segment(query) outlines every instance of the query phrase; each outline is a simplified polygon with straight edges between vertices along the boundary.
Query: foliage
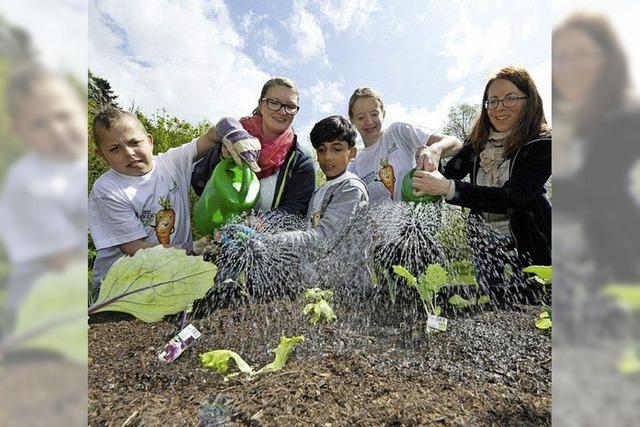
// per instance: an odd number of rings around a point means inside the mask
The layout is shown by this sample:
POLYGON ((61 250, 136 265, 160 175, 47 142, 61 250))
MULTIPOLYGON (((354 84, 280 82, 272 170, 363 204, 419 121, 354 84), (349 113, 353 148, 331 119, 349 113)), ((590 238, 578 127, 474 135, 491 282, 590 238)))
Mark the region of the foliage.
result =
POLYGON ((552 328, 552 311, 551 307, 545 307, 545 310, 541 313, 540 313, 535 325, 538 329, 540 329, 544 330, 552 328))
POLYGON ((407 270, 403 267, 398 265, 393 266, 394 273, 406 279, 409 284, 415 287, 419 295, 426 313, 430 315, 440 315, 442 310, 437 304, 437 300, 438 292, 447 284, 450 279, 448 274, 444 268, 438 264, 430 264, 422 275, 417 279, 407 270))
POLYGON ((625 375, 633 375, 640 374, 640 346, 631 344, 623 353, 618 363, 618 368, 619 372, 625 375))
POLYGON ((458 294, 454 294, 453 296, 449 298, 448 303, 456 308, 461 309, 468 308, 475 305, 482 305, 487 304, 490 300, 487 295, 483 295, 476 299, 475 297, 471 297, 467 300, 458 294))
POLYGON ((308 315, 310 312, 309 322, 314 325, 323 319, 327 323, 334 321, 336 317, 332 308, 329 303, 331 302, 334 293, 330 290, 323 290, 319 288, 313 288, 311 289, 307 289, 304 294, 305 299, 309 302, 303 310, 303 314, 308 315))
POLYGON ((186 310, 195 299, 202 298, 213 285, 217 267, 199 257, 187 256, 184 250, 157 246, 140 250, 132 257, 123 257, 113 264, 102 282, 98 299, 89 309, 90 314, 101 311, 119 311, 129 313, 148 323, 161 320, 165 315, 177 313, 186 310))
POLYGON ((298 336, 289 338, 282 336, 276 349, 271 350, 275 355, 274 361, 266 365, 255 374, 278 371, 283 369, 288 358, 295 348, 296 348, 297 344, 304 341, 304 336, 298 336))
POLYGON ((86 269, 85 263, 75 263, 70 265, 62 271, 45 274, 35 283, 18 310, 14 329, 10 336, 0 343, 0 354, 4 351, 24 349, 33 349, 49 351, 61 354, 70 360, 80 363, 86 363, 87 357, 87 327, 85 307, 86 307, 86 290, 84 290, 86 269))
POLYGON ((466 140, 470 134, 473 127, 480 114, 481 109, 479 104, 472 104, 463 103, 449 107, 448 120, 443 129, 443 134, 455 136, 462 141, 466 140))
POLYGON ((109 81, 100 77, 95 75, 89 70, 88 73, 88 99, 94 101, 97 106, 113 105, 114 106, 119 107, 116 101, 118 97, 114 92, 109 81))
MULTIPOLYGON (((240 372, 253 376, 265 373, 278 371, 283 369, 290 355, 299 343, 304 341, 304 336, 298 336, 289 338, 282 336, 277 347, 271 350, 275 355, 274 361, 266 365, 258 371, 254 371, 242 358, 241 356, 234 352, 229 350, 216 350, 200 354, 200 359, 203 366, 207 368, 212 369, 219 373, 227 373, 229 366, 229 360, 233 358, 240 372)), ((235 375, 233 374, 226 376, 225 380, 235 375)))
POLYGON ((253 374, 252 368, 243 360, 241 356, 234 352, 229 350, 215 350, 200 354, 200 359, 203 366, 223 374, 227 372, 229 368, 229 360, 233 358, 240 372, 251 375, 253 374))
POLYGON ((447 206, 447 215, 444 216, 445 220, 441 227, 437 230, 437 238, 441 243, 447 259, 454 262, 461 261, 470 260, 472 255, 467 231, 468 211, 458 207, 447 206))
POLYGON ((626 311, 632 312, 640 309, 640 285, 631 285, 614 283, 607 286, 602 290, 602 294, 615 300, 622 309, 626 311))
POLYGON ((531 265, 522 270, 527 273, 532 273, 544 284, 549 284, 552 280, 552 266, 531 265))

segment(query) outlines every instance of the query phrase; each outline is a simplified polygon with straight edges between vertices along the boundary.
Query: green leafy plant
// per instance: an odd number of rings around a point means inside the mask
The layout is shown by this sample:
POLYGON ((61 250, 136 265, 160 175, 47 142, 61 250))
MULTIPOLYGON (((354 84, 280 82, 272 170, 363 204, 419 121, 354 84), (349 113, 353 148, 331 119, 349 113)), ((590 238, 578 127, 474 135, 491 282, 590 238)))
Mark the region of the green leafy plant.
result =
POLYGON ((101 285, 98 300, 88 308, 89 314, 104 311, 118 311, 128 313, 147 323, 159 321, 166 315, 178 313, 187 309, 195 300, 203 297, 214 284, 214 279, 217 269, 213 264, 204 261, 199 257, 187 256, 184 250, 158 246, 138 251, 133 257, 122 257, 109 270, 101 285))
POLYGON ((304 294, 305 299, 310 302, 303 308, 303 314, 308 315, 310 314, 309 318, 309 322, 314 325, 323 319, 327 323, 334 321, 336 317, 332 308, 330 305, 333 295, 332 290, 323 290, 319 288, 313 288, 311 289, 307 289, 304 294))
POLYGON ((200 358, 202 365, 206 368, 211 369, 219 373, 223 374, 227 373, 229 366, 229 361, 233 358, 240 372, 251 375, 253 374, 253 370, 248 363, 244 361, 240 355, 230 350, 215 350, 200 354, 200 358))
POLYGON ((618 363, 618 368, 619 372, 625 375, 633 375, 640 374, 640 345, 635 344, 630 344, 626 350, 623 353, 618 363))
POLYGON ((396 265, 392 266, 394 273, 406 279, 409 284, 416 288, 426 313, 430 315, 440 315, 442 311, 441 307, 437 305, 437 300, 438 292, 449 282, 449 276, 445 269, 440 264, 430 264, 424 273, 422 273, 418 279, 402 266, 396 265))
POLYGON ((270 351, 276 354, 275 355, 274 361, 266 365, 255 374, 278 371, 284 368, 285 364, 293 350, 296 348, 297 344, 304 341, 304 336, 297 336, 289 338, 281 336, 278 347, 270 351))
POLYGON ((489 303, 490 299, 488 295, 483 295, 477 298, 473 297, 466 299, 458 294, 454 294, 453 296, 449 298, 448 303, 453 306, 459 309, 463 309, 471 307, 475 305, 483 305, 489 303))
POLYGON ((536 328, 544 330, 552 328, 552 308, 547 306, 539 315, 537 320, 535 324, 536 328))
MULTIPOLYGON (((629 316, 632 316, 634 312, 640 311, 640 285, 635 284, 613 283, 601 290, 603 295, 615 300, 617 305, 629 316)), ((618 362, 618 368, 619 372, 625 375, 634 375, 640 373, 640 344, 636 343, 630 343, 621 356, 618 362)))
POLYGON ((551 284, 552 278, 552 266, 532 265, 523 269, 524 273, 532 273, 534 276, 534 280, 542 286, 545 293, 547 288, 551 284))
MULTIPOLYGON (((297 336, 289 338, 282 336, 277 347, 271 350, 275 355, 274 361, 266 365, 258 371, 254 371, 250 366, 241 356, 234 352, 229 350, 215 350, 200 354, 200 359, 203 366, 223 374, 228 372, 230 359, 234 360, 240 372, 252 376, 266 373, 279 371, 283 369, 290 355, 299 343, 304 341, 304 336, 297 336)), ((225 381, 234 376, 238 375, 238 373, 233 373, 225 376, 225 381)))
POLYGON ((86 284, 86 263, 79 262, 70 265, 62 271, 48 273, 36 282, 18 309, 15 326, 9 336, 0 342, 0 356, 6 352, 26 349, 47 351, 60 354, 72 361, 80 363, 86 363, 87 357, 87 323, 85 310, 87 297, 86 284))

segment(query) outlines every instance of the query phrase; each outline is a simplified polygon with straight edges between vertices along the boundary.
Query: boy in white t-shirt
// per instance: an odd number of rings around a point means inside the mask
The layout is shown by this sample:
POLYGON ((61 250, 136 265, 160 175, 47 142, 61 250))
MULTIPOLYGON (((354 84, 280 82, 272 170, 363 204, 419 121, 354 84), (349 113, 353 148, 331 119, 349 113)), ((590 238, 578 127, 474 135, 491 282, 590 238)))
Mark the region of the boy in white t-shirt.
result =
POLYGON ((412 169, 432 171, 438 168, 441 157, 447 157, 455 154, 462 148, 462 143, 455 137, 432 133, 420 127, 405 123, 393 123, 386 130, 382 128, 385 113, 384 104, 379 94, 373 88, 356 88, 349 102, 349 117, 360 133, 365 147, 348 169, 362 179, 367 186, 371 197, 371 201, 376 203, 389 200, 402 201, 401 186, 404 175, 412 169))
POLYGON ((188 188, 190 183, 193 162, 215 144, 218 139, 214 127, 200 137, 181 146, 153 156, 153 139, 136 116, 115 107, 109 107, 96 114, 93 123, 93 133, 99 155, 112 167, 95 181, 89 197, 89 229, 98 252, 93 267, 94 283, 98 286, 113 263, 124 255, 133 255, 140 249, 161 245, 184 248, 190 254, 200 254, 210 239, 207 235, 194 243, 191 238, 188 188))

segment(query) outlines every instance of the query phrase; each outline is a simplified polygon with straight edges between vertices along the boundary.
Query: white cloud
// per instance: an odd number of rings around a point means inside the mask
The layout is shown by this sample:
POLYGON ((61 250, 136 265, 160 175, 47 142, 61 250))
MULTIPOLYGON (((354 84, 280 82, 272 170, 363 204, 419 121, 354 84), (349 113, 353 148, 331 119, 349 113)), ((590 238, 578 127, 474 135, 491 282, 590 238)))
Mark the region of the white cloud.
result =
POLYGON ((552 66, 551 61, 546 61, 533 67, 529 70, 532 78, 535 83, 539 93, 540 93, 543 103, 544 110, 547 121, 550 123, 552 122, 551 97, 552 89, 552 66))
POLYGON ((448 114, 450 107, 463 101, 465 86, 458 86, 452 91, 445 95, 433 110, 423 107, 406 107, 398 102, 385 105, 385 123, 388 124, 395 122, 405 122, 425 127, 433 131, 440 131, 446 123, 448 114))
POLYGON ((86 69, 87 57, 87 39, 88 25, 86 17, 87 11, 87 3, 80 1, 65 1, 53 2, 42 0, 36 0, 28 2, 10 1, 0 3, 0 14, 10 24, 27 32, 36 51, 38 60, 55 71, 72 74, 81 81, 86 81, 87 75, 86 69))
POLYGON ((286 68, 290 68, 292 65, 292 61, 276 50, 272 46, 268 45, 263 45, 261 48, 263 57, 266 61, 279 67, 286 68))
POLYGON ((499 19, 489 22, 472 23, 470 12, 463 9, 455 25, 445 33, 443 55, 453 59, 454 64, 447 69, 447 76, 450 81, 454 82, 463 78, 472 73, 483 71, 492 66, 503 57, 511 42, 511 25, 499 19))
POLYGON ((323 58, 326 63, 327 61, 325 53, 325 39, 324 34, 315 16, 305 9, 306 3, 301 0, 295 0, 292 14, 289 19, 288 25, 291 32, 296 35, 295 49, 298 55, 299 62, 305 63, 315 57, 323 58))
POLYGON ((243 32, 247 34, 253 31, 259 23, 266 19, 268 15, 257 15, 251 10, 250 10, 242 16, 240 21, 243 32))
POLYGON ((334 81, 332 82, 319 81, 313 86, 302 94, 311 98, 311 102, 315 112, 326 114, 337 114, 344 109, 346 102, 346 97, 341 91, 342 83, 334 81))
POLYGON ((521 28, 521 36, 523 40, 527 40, 534 34, 537 32, 540 25, 540 19, 536 16, 532 16, 527 18, 523 24, 521 28))
POLYGON ((338 33, 347 29, 361 30, 371 23, 371 15, 381 11, 381 7, 378 0, 319 0, 317 3, 324 19, 328 21, 338 33))
POLYGON ((147 114, 163 107, 172 115, 194 122, 207 118, 214 121, 223 115, 241 116, 249 114, 254 107, 262 85, 270 77, 242 52, 244 41, 238 33, 222 0, 182 2, 157 0, 152 7, 147 0, 117 0, 106 2, 91 2, 89 10, 89 22, 91 30, 89 41, 90 67, 96 74, 109 80, 117 93, 121 95, 120 102, 126 108, 132 99, 147 114))

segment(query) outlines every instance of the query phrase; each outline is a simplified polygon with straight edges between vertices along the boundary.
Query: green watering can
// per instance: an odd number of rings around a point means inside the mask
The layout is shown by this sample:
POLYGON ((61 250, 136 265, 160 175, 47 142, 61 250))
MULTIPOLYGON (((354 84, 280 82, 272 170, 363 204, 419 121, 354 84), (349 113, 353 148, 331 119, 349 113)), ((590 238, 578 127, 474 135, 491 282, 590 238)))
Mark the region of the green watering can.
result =
POLYGON ((437 202, 441 201, 442 196, 432 195, 415 196, 413 193, 412 179, 415 172, 415 168, 407 173, 404 177, 402 181, 401 192, 403 201, 408 202, 422 203, 423 202, 437 202))
POLYGON ((202 235, 211 234, 215 229, 219 229, 233 218, 253 208, 259 200, 260 184, 259 180, 247 163, 243 161, 242 166, 237 166, 232 158, 228 158, 221 161, 215 168, 200 198, 194 206, 194 223, 197 231, 202 235))

